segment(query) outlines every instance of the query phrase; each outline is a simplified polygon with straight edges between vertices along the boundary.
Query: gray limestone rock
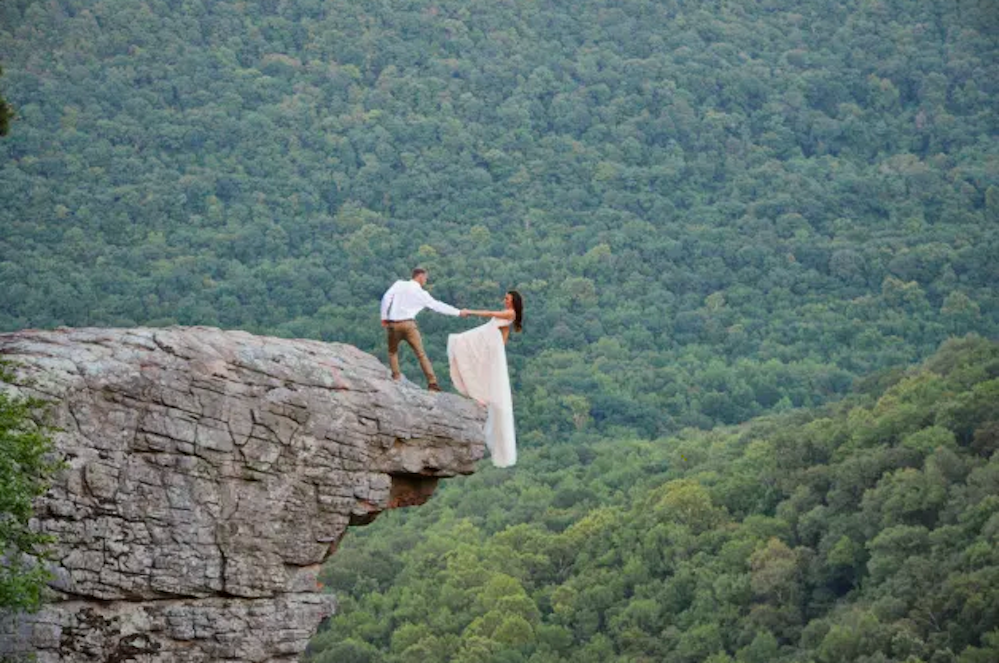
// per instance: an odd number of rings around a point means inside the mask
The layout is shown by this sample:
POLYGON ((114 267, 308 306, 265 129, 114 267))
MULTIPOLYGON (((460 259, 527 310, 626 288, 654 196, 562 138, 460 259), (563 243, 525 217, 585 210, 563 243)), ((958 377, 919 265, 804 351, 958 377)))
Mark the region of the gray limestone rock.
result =
POLYGON ((57 537, 54 600, 37 615, 0 622, 0 655, 29 650, 41 661, 294 661, 302 651, 321 620, 334 610, 332 597, 319 593, 316 577, 322 562, 334 550, 349 525, 365 525, 384 509, 424 503, 440 478, 472 473, 483 452, 484 409, 456 395, 435 394, 390 379, 389 371, 373 357, 347 345, 263 337, 205 327, 157 329, 64 329, 0 334, 0 353, 17 364, 15 384, 0 387, 49 400, 57 427, 56 445, 69 467, 38 505, 36 527, 57 537))

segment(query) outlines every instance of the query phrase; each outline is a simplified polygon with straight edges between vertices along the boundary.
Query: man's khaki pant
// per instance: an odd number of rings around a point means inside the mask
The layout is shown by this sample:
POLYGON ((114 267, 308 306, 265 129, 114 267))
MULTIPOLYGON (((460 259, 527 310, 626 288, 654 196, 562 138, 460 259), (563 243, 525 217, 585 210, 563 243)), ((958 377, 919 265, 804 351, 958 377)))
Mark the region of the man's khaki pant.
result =
POLYGON ((398 352, 400 341, 406 341, 412 348, 426 377, 429 386, 437 384, 437 380, 430 361, 424 350, 420 333, 414 319, 400 322, 389 322, 387 328, 388 356, 393 379, 399 379, 401 375, 399 364, 398 352))

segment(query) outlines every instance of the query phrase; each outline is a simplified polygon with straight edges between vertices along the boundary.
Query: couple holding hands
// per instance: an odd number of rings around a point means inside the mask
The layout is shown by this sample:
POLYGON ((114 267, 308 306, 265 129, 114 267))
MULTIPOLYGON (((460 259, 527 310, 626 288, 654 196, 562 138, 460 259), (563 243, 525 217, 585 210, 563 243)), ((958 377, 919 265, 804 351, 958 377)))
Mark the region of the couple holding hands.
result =
POLYGON ((402 377, 399 367, 398 350, 401 341, 407 342, 413 350, 427 379, 429 391, 440 391, 432 365, 423 348, 422 341, 415 318, 425 307, 442 314, 461 317, 474 316, 489 318, 487 323, 458 334, 449 334, 447 346, 451 379, 459 392, 474 399, 488 407, 485 437, 494 465, 502 468, 516 463, 516 449, 511 392, 505 350, 511 327, 520 333, 523 319, 523 303, 519 292, 511 290, 504 296, 504 309, 495 311, 459 309, 434 299, 425 289, 429 273, 423 268, 415 268, 409 281, 397 280, 383 296, 381 302, 381 324, 387 331, 388 353, 393 379, 398 380, 402 377))

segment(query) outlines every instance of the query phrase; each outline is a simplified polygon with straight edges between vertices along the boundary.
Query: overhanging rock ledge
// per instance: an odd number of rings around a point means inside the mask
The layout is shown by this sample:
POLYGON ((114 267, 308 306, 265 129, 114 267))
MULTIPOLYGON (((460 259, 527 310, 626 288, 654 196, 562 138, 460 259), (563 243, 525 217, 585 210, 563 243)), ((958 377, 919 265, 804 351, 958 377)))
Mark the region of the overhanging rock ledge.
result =
POLYGON ((393 380, 379 360, 348 345, 265 337, 204 327, 30 330, 0 335, 0 355, 16 363, 16 380, 0 387, 51 401, 58 448, 69 466, 38 506, 38 528, 57 537, 56 599, 39 614, 0 626, 0 654, 33 650, 40 661, 296 661, 321 620, 333 611, 332 597, 319 592, 316 579, 321 563, 336 547, 349 525, 366 524, 386 508, 419 504, 429 497, 439 478, 472 473, 483 454, 483 407, 452 394, 435 394, 393 380))

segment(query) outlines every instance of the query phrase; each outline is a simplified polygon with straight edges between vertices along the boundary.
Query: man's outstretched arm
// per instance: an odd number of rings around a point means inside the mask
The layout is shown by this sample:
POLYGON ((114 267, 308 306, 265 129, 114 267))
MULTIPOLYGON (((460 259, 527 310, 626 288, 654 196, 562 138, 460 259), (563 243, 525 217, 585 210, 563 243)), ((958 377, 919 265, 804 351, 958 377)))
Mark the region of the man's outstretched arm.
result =
POLYGON ((429 293, 422 289, 421 294, 421 302, 424 306, 444 315, 456 316, 456 317, 461 315, 461 311, 455 307, 439 301, 433 298, 429 293))

